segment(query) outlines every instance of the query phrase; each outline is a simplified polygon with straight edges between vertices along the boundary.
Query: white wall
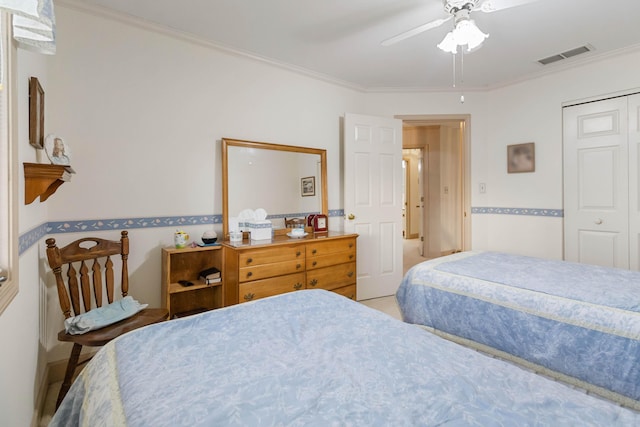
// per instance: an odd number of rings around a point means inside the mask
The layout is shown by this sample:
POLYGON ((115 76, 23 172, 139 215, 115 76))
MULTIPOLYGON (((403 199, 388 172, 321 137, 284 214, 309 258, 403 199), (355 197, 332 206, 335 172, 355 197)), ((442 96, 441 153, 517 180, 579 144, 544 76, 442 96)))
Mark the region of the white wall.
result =
MULTIPOLYGON (((39 307, 41 283, 40 278, 40 244, 32 247, 21 255, 19 262, 19 293, 0 317, 0 340, 3 344, 0 359, 0 426, 27 426, 31 423, 35 407, 36 396, 43 378, 46 358, 46 349, 40 344, 39 335, 40 308, 39 307)), ((29 77, 37 76, 46 92, 49 84, 45 57, 18 50, 17 60, 18 142, 19 172, 19 210, 18 227, 21 235, 46 221, 47 207, 37 202, 24 206, 24 178, 22 162, 36 162, 36 150, 29 145, 28 132, 28 87, 29 77)), ((48 115, 45 111, 45 126, 47 125, 48 115)))

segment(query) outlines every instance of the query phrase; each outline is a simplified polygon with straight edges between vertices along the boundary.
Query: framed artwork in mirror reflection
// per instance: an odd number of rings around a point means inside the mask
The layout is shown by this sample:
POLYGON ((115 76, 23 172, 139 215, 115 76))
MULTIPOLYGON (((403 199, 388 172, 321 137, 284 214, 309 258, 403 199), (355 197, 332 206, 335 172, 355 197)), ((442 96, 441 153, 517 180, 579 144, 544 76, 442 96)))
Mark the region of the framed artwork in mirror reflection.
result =
POLYGON ((301 193, 302 197, 315 196, 315 178, 316 177, 312 176, 311 177, 307 177, 301 178, 301 193))

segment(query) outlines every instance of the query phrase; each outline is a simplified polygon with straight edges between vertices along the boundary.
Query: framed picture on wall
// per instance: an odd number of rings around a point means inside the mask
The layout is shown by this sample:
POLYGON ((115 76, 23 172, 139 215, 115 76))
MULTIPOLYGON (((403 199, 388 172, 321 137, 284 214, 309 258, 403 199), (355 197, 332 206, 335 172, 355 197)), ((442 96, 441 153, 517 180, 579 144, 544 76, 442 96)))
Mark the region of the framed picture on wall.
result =
POLYGON ((524 144, 508 145, 507 149, 508 173, 520 173, 535 172, 535 143, 525 143, 524 144))
POLYGON ((311 177, 307 177, 301 178, 301 193, 302 197, 315 196, 315 178, 316 177, 312 176, 311 177))
POLYGON ((38 149, 42 149, 44 146, 44 92, 37 78, 32 76, 29 81, 29 141, 31 145, 38 149))

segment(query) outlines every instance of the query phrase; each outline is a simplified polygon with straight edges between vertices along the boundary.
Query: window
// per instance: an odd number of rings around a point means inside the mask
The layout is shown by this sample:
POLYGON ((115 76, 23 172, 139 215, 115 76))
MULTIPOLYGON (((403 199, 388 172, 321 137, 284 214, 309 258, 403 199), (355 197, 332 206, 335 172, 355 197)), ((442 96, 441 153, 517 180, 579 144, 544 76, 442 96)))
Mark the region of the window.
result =
POLYGON ((17 191, 18 165, 17 150, 12 131, 15 127, 11 124, 14 119, 12 112, 14 87, 13 80, 13 59, 15 51, 10 36, 10 17, 3 11, 0 15, 0 40, 1 44, 0 55, 0 151, 0 267, 2 271, 1 275, 4 279, 0 284, 0 315, 18 293, 18 243, 17 222, 18 214, 17 191))

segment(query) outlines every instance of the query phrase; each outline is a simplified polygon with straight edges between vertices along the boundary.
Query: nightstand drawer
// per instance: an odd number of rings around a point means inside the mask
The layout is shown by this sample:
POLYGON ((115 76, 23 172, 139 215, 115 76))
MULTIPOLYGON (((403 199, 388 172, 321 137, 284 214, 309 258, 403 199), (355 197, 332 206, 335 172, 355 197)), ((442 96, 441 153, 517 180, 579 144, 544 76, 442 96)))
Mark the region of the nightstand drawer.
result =
POLYGON ((356 293, 356 285, 354 284, 355 285, 351 285, 332 290, 332 292, 342 295, 350 299, 355 301, 357 296, 356 293))
POLYGON ((239 254, 239 268, 289 261, 295 260, 304 261, 305 257, 305 251, 303 246, 298 245, 294 247, 278 247, 276 251, 271 248, 246 251, 239 254))
POLYGON ((354 237, 353 239, 347 239, 333 240, 321 242, 313 242, 306 245, 306 254, 307 258, 322 256, 343 252, 348 252, 353 251, 355 254, 356 246, 356 241, 354 237))
POLYGON ((356 283, 356 263, 354 262, 313 270, 307 272, 307 289, 322 289, 331 290, 356 283))
POLYGON ((304 259, 300 260, 294 260, 267 264, 258 265, 251 267, 239 268, 239 281, 242 282, 257 280, 267 278, 305 271, 305 266, 304 259))
POLYGON ((336 253, 327 255, 311 257, 307 258, 306 262, 306 266, 307 270, 310 270, 327 267, 356 261, 356 253, 354 249, 350 251, 336 253))
POLYGON ((239 284, 239 303, 245 302, 280 294, 294 291, 304 289, 305 273, 294 274, 249 282, 239 284))

